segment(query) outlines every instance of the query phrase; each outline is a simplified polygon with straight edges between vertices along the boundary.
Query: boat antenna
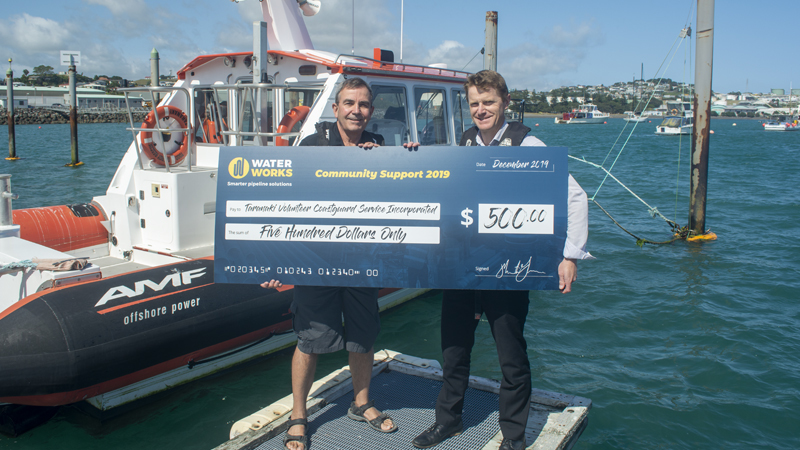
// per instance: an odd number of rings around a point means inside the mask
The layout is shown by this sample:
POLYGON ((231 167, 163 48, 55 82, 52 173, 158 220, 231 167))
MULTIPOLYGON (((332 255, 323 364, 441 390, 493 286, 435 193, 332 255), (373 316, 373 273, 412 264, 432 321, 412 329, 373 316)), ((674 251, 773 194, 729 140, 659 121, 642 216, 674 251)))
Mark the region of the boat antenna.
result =
POLYGON ((352 21, 351 28, 352 35, 351 54, 353 55, 355 54, 354 49, 354 29, 355 31, 354 18, 355 14, 354 13, 354 1, 356 0, 352 0, 351 5, 352 3, 352 9, 351 7, 352 12, 352 16, 351 21, 352 21))
POLYGON ((400 35, 400 62, 402 65, 403 59, 403 39, 404 17, 404 0, 401 0, 401 18, 400 16, 401 21, 400 26, 401 26, 400 35))

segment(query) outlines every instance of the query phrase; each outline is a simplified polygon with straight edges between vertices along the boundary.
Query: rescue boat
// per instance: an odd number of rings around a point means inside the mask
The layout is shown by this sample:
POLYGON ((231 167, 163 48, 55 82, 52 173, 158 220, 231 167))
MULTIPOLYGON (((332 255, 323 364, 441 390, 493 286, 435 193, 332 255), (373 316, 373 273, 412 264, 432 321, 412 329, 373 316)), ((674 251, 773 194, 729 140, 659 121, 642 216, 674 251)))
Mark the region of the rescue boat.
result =
MULTIPOLYGON (((261 3, 265 22, 255 23, 254 51, 199 56, 181 68, 175 86, 127 88, 124 95, 140 95, 153 100, 145 122, 129 124, 134 137, 105 193, 84 203, 12 211, 13 188, 8 177, 3 180, 0 212, 0 403, 53 406, 85 400, 100 410, 109 409, 249 360, 294 345, 290 319, 291 285, 276 292, 253 285, 215 284, 213 266, 218 154, 223 146, 295 145, 321 121, 336 121, 331 107, 337 87, 349 76, 363 77, 372 87, 375 110, 367 130, 383 135, 388 146, 416 140, 424 145, 456 145, 471 122, 463 87, 467 73, 446 68, 395 63, 391 52, 376 48, 372 57, 340 55, 314 49, 300 12, 309 2, 294 0, 268 0, 261 3)), ((383 289, 379 302, 383 310, 423 294, 424 289, 383 289)), ((264 177, 280 176, 279 171, 263 170, 264 177)))

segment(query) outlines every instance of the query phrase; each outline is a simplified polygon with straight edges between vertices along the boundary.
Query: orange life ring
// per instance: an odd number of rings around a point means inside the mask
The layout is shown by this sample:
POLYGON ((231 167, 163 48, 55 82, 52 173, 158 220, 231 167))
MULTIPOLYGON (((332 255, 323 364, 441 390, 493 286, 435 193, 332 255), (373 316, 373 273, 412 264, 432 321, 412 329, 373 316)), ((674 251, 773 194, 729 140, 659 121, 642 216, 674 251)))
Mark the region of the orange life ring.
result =
POLYGON ((678 114, 678 110, 676 109, 672 109, 671 112, 672 115, 676 115, 678 114))
MULTIPOLYGON (((158 118, 158 125, 163 131, 154 135, 153 131, 141 131, 140 138, 142 149, 146 156, 156 164, 165 167, 165 153, 168 158, 168 164, 173 165, 181 163, 185 158, 188 152, 188 133, 184 131, 170 131, 175 130, 186 129, 188 121, 186 114, 179 108, 167 105, 158 107, 156 111, 158 118)), ((157 123, 153 111, 149 111, 141 128, 152 129, 156 128, 157 123)))
MULTIPOLYGON (((286 133, 290 132, 296 124, 306 118, 310 110, 309 106, 295 106, 281 120, 277 129, 277 133, 286 133)), ((275 142, 275 146, 288 146, 290 142, 286 139, 281 137, 276 137, 275 142)))

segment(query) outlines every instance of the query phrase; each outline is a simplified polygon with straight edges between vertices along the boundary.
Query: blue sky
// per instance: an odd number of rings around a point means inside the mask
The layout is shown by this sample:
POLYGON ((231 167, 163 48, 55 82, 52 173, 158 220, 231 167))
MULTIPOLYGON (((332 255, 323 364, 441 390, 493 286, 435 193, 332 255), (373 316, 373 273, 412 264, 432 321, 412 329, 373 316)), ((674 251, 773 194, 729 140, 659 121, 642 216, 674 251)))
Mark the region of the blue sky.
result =
MULTIPOLYGON (((606 84, 638 78, 643 62, 645 79, 654 77, 681 29, 688 24, 695 29, 695 0, 654 1, 650 0, 566 1, 404 0, 405 13, 403 48, 403 62, 419 64, 446 63, 451 68, 475 71, 482 69, 482 54, 467 65, 484 44, 484 20, 486 11, 499 11, 498 68, 512 88, 547 90, 565 85, 606 84)), ((59 50, 81 50, 82 64, 78 70, 86 75, 104 74, 136 79, 149 75, 149 52, 155 47, 160 53, 162 74, 174 73, 197 55, 252 50, 252 22, 261 18, 258 0, 244 0, 238 3, 227 0, 70 0, 32 0, 12 2, 5 0, 0 21, 0 57, 14 59, 15 76, 44 63, 60 71, 59 50)), ((800 2, 761 3, 748 0, 716 0, 713 89, 718 92, 744 91, 767 92, 772 88, 800 88, 800 60, 796 52, 800 2)), ((371 55, 373 46, 392 49, 399 60, 400 34, 400 0, 323 0, 320 14, 305 19, 316 49, 350 54, 353 31, 356 54, 371 55), (355 27, 351 20, 355 4, 355 27)), ((663 75, 678 81, 693 81, 694 64, 694 39, 684 42, 663 75)))

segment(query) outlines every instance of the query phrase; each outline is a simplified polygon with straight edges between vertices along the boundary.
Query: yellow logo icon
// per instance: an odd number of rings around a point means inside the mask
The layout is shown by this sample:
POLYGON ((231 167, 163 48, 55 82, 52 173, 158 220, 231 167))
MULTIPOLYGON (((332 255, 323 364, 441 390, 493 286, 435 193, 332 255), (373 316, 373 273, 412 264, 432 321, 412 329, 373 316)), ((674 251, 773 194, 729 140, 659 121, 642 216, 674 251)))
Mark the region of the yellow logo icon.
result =
POLYGON ((229 163, 228 170, 230 175, 235 179, 240 179, 246 176, 249 171, 249 164, 247 160, 241 157, 236 157, 229 163))

